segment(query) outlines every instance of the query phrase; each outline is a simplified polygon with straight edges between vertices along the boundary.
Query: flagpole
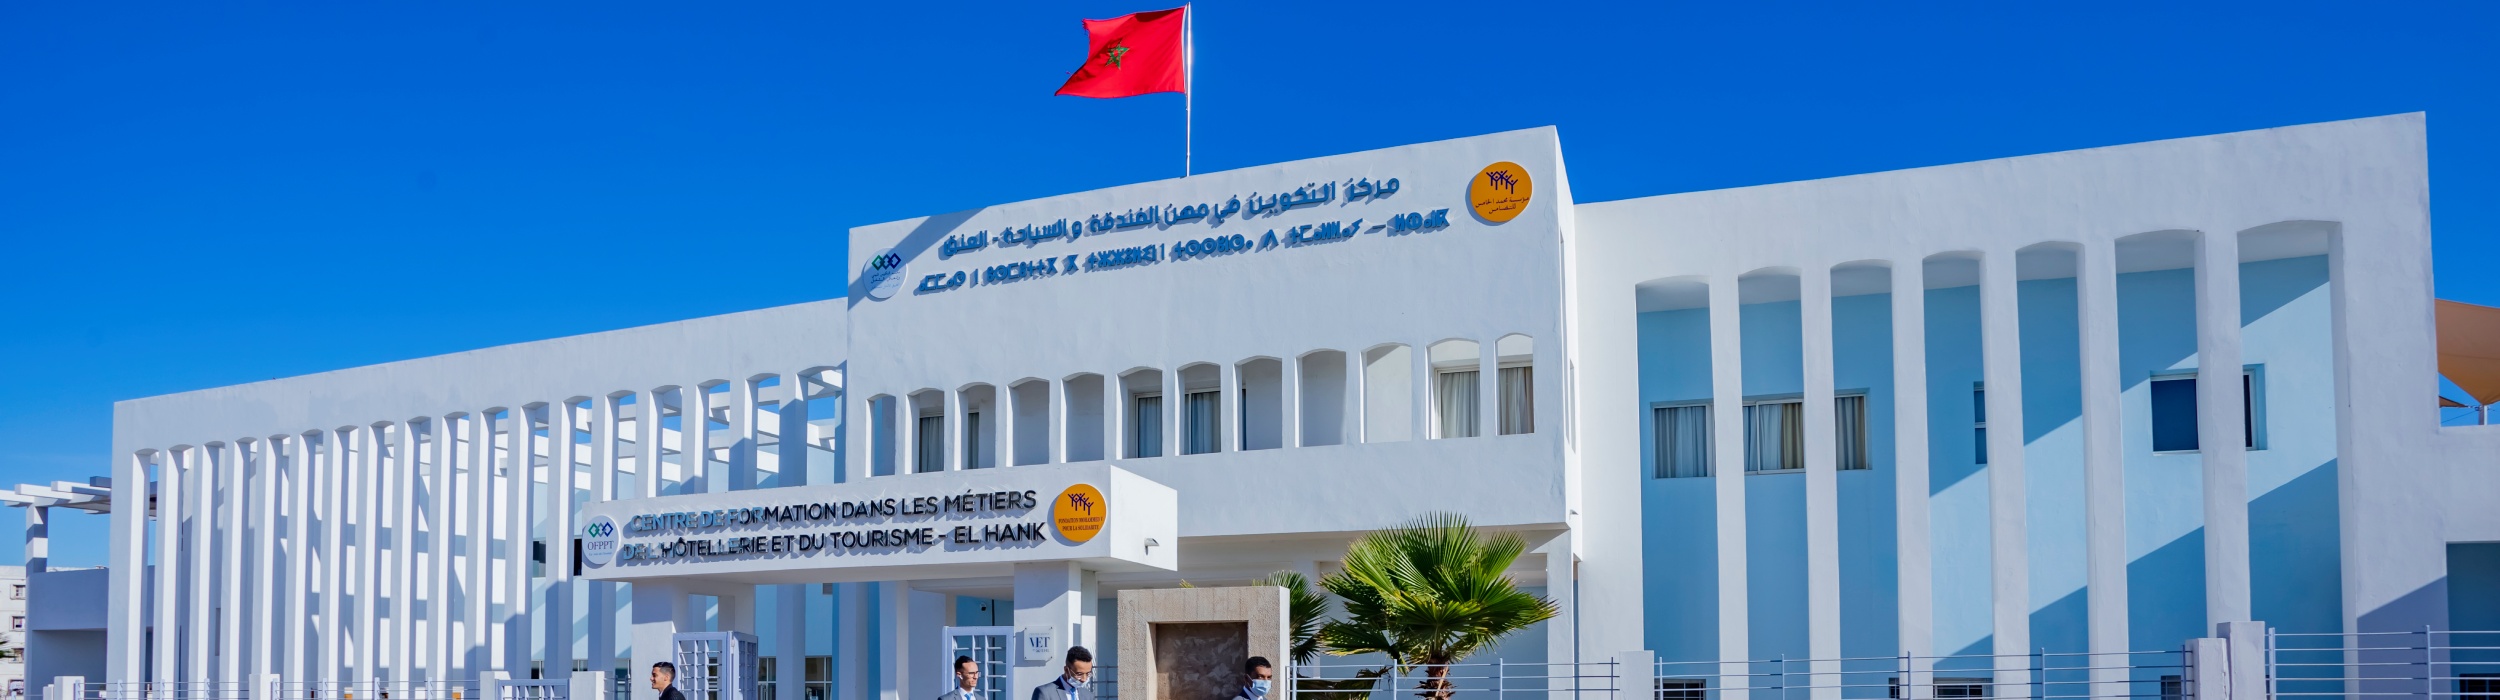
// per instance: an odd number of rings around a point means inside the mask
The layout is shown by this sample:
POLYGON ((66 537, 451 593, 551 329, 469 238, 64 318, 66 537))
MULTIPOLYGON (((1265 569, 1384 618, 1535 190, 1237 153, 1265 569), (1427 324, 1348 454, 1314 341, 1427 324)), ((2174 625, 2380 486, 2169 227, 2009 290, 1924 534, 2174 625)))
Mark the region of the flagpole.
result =
POLYGON ((1190 3, 1184 3, 1184 178, 1191 174, 1192 143, 1194 136, 1193 131, 1192 104, 1194 100, 1195 85, 1194 80, 1194 6, 1190 3))

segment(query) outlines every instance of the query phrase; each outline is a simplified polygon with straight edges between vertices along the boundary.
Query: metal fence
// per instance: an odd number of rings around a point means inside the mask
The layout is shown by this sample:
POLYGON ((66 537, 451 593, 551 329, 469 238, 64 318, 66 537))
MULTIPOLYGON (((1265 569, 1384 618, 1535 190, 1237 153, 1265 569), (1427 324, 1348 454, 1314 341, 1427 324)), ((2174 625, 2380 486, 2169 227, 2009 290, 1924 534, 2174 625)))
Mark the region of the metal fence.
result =
POLYGON ((2098 653, 2040 651, 2028 654, 1863 657, 1828 659, 1778 659, 1741 662, 1701 661, 1662 661, 1658 663, 1656 700, 1717 700, 1741 696, 1750 700, 1813 700, 1817 698, 2036 698, 2042 700, 2181 700, 2192 696, 2193 658, 2183 650, 2098 653), (1730 690, 1743 690, 1742 695, 1727 695, 1730 690))
POLYGON ((2476 700, 2500 700, 2500 631, 2443 631, 2426 628, 2415 632, 2285 633, 2269 629, 2266 639, 2267 694, 2275 699, 2338 696, 2358 699, 2382 697, 2461 698, 2476 700))
POLYGON ((1288 666, 1283 677, 1287 700, 1395 700, 1403 694, 1430 695, 1435 692, 1455 700, 1521 700, 1570 697, 1586 700, 1643 700, 1636 695, 1622 693, 1620 666, 1617 661, 1544 663, 1517 663, 1498 661, 1409 666, 1353 664, 1317 664, 1288 666))

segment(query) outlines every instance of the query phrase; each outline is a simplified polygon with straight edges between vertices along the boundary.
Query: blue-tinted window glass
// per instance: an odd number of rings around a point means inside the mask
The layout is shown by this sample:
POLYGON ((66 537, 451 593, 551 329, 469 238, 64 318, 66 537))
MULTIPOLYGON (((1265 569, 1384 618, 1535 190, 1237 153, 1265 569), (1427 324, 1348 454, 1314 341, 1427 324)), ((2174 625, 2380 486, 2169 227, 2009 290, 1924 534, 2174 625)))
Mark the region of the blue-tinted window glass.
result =
POLYGON ((2196 380, 2192 378, 2158 380, 2151 382, 2150 394, 2153 440, 2153 449, 2158 452, 2198 450, 2196 380))

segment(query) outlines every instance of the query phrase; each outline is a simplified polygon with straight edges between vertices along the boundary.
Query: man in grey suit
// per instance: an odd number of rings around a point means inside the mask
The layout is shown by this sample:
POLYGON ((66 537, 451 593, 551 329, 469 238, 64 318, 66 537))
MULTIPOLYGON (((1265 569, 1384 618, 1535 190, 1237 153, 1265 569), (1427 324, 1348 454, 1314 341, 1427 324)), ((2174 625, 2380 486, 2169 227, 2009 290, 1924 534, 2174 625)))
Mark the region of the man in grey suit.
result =
POLYGON ((1094 700, 1094 694, 1089 685, 1093 664, 1093 658, 1089 650, 1082 646, 1072 646, 1067 653, 1062 675, 1049 683, 1035 687, 1030 700, 1094 700))
POLYGON ((968 656, 959 656, 954 660, 956 686, 937 700, 979 700, 979 686, 981 678, 981 671, 978 663, 968 656))

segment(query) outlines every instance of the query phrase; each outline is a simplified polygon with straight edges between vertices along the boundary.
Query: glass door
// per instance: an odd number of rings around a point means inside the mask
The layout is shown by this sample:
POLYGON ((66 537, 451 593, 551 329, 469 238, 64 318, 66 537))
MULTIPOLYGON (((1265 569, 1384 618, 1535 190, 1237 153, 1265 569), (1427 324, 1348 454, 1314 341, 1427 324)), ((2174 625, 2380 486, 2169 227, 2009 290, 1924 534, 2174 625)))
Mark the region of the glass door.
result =
POLYGON ((976 627, 945 627, 941 636, 946 676, 941 687, 952 691, 958 684, 954 672, 954 660, 960 657, 970 657, 982 672, 976 700, 1009 700, 1007 688, 1009 670, 1012 664, 1009 654, 1013 628, 1002 626, 980 626, 976 627))

